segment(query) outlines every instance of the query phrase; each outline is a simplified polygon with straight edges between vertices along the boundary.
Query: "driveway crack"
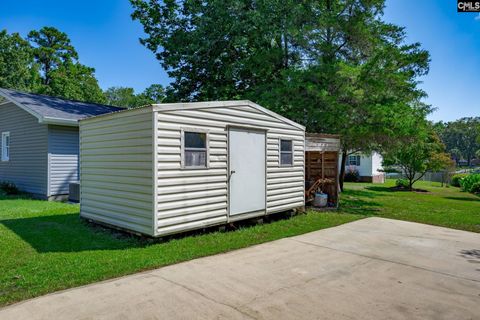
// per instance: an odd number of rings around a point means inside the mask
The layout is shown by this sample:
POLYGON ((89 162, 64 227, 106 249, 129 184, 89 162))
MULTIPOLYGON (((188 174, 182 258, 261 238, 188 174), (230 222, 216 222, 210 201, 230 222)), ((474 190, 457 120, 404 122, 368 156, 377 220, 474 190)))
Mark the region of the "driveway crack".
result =
POLYGON ((190 292, 200 296, 210 301, 227 307, 234 310, 251 319, 257 320, 258 318, 255 317, 249 314, 243 310, 233 305, 216 300, 206 295, 201 292, 191 288, 183 284, 156 274, 151 273, 151 275, 152 275, 159 278, 172 284, 180 287, 190 292))

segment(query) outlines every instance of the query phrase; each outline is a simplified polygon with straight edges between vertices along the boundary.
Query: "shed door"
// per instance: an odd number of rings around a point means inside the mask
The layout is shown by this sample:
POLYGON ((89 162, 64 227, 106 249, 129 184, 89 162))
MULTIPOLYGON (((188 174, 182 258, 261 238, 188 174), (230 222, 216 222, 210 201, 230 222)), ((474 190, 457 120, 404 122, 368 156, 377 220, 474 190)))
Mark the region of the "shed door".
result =
POLYGON ((265 210, 266 206, 266 137, 264 131, 256 131, 230 128, 229 133, 229 164, 230 168, 229 185, 229 215, 235 215, 265 210))

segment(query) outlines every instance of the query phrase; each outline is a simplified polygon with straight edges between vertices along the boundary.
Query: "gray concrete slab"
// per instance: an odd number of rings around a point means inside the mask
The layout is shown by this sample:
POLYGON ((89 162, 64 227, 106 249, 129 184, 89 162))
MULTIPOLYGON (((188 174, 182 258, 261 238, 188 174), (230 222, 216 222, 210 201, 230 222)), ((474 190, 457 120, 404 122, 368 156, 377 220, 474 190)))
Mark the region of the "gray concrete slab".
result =
POLYGON ((56 293, 0 309, 0 319, 242 319, 480 319, 480 234, 380 218, 369 218, 341 226, 268 243, 228 253, 191 261, 109 281, 56 293))

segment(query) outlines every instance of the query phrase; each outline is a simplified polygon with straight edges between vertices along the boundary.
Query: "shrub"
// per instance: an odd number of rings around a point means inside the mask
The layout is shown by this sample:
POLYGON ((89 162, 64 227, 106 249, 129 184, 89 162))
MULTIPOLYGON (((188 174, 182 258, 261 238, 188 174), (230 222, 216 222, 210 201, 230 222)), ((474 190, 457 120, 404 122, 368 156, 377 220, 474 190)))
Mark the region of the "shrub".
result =
POLYGON ((472 192, 473 185, 477 183, 480 183, 480 174, 471 174, 467 176, 460 180, 460 183, 462 190, 469 192, 472 192))
POLYGON ((350 167, 346 170, 344 178, 345 183, 346 182, 358 182, 360 177, 359 172, 356 168, 350 167))
POLYGON ((469 175, 467 174, 454 174, 451 179, 451 183, 449 183, 453 186, 458 187, 462 186, 460 184, 461 180, 467 176, 469 175))
POLYGON ((470 192, 474 194, 480 194, 480 182, 477 182, 473 184, 471 188, 470 192))
POLYGON ((2 181, 1 183, 0 181, 0 188, 5 194, 10 195, 15 195, 20 193, 19 189, 18 188, 14 183, 6 181, 2 181))
POLYGON ((407 179, 399 178, 401 179, 397 179, 395 183, 396 186, 402 188, 408 188, 409 186, 409 181, 407 179))

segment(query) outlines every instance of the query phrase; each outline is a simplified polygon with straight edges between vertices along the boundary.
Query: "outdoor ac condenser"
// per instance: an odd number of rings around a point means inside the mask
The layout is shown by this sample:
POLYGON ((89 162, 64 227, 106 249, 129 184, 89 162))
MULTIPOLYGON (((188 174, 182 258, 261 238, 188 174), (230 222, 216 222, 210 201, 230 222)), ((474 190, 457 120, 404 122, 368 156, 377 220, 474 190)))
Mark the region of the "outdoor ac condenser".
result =
POLYGON ((69 201, 78 203, 80 200, 80 182, 74 182, 69 184, 69 201))

